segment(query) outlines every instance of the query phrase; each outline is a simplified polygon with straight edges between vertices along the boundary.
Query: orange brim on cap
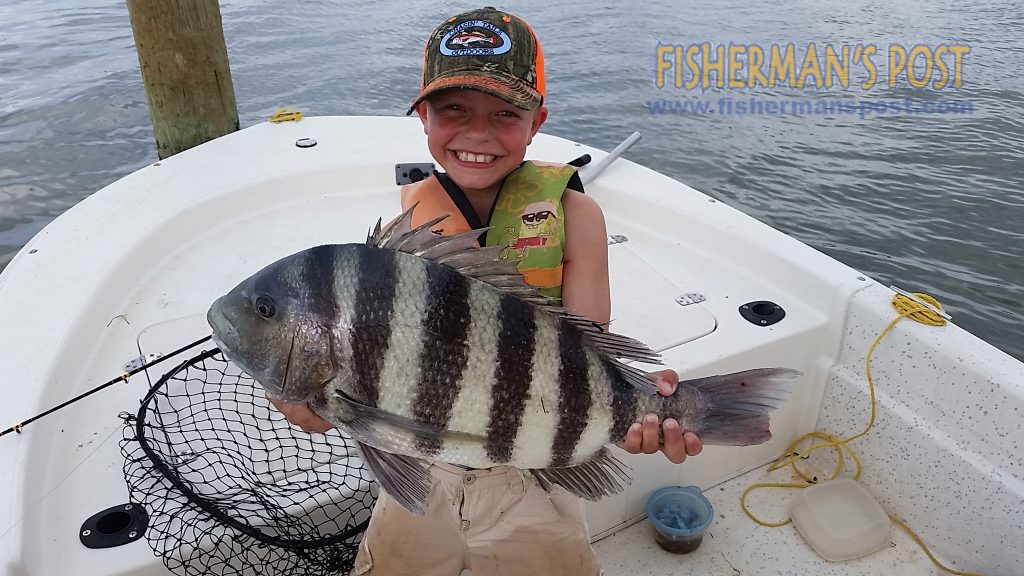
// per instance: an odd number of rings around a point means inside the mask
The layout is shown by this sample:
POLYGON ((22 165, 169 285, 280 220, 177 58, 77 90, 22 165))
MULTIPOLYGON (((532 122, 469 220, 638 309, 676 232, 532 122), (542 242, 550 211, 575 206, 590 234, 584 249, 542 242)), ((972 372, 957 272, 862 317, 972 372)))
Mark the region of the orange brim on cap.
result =
POLYGON ((436 78, 422 89, 421 93, 414 100, 406 114, 411 114, 420 103, 433 94, 450 89, 467 89, 479 91, 499 98, 523 110, 534 110, 542 104, 543 98, 540 92, 518 78, 490 71, 470 70, 456 70, 446 75, 436 78))

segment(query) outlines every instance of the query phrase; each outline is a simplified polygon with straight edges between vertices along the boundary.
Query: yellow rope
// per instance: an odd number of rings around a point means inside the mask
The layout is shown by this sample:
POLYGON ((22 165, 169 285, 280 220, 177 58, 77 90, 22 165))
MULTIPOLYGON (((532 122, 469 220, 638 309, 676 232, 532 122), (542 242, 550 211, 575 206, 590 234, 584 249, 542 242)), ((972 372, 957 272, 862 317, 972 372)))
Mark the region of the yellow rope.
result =
POLYGON ((910 535, 910 536, 923 550, 931 561, 938 567, 945 572, 958 576, 982 576, 982 574, 957 571, 947 567, 934 557, 928 548, 916 533, 911 530, 905 523, 895 516, 890 514, 889 518, 910 535))
MULTIPOLYGON (((871 359, 876 347, 898 322, 905 317, 929 326, 943 326, 947 321, 932 309, 911 298, 898 294, 893 297, 892 304, 898 314, 882 331, 873 342, 866 355, 865 366, 871 401, 870 420, 863 431, 846 439, 841 439, 830 433, 817 431, 803 435, 790 444, 779 458, 769 466, 768 471, 773 472, 788 466, 804 482, 776 483, 756 483, 749 486, 741 496, 741 506, 745 514, 753 521, 763 526, 777 527, 789 524, 792 518, 777 522, 770 522, 759 519, 749 510, 746 500, 751 491, 761 488, 804 488, 824 480, 806 473, 796 465, 799 460, 808 458, 811 452, 824 448, 834 448, 837 463, 828 480, 836 479, 844 467, 845 460, 844 451, 857 466, 853 478, 858 479, 862 469, 860 459, 847 444, 866 435, 874 425, 876 418, 876 405, 875 390, 871 368, 871 359), (805 449, 799 447, 808 440, 812 445, 805 449), (815 439, 825 441, 820 444, 812 444, 815 439)), ((911 536, 937 566, 945 572, 959 576, 981 576, 976 574, 956 571, 946 567, 934 557, 922 540, 904 523, 891 514, 891 519, 911 536)), ((940 303, 929 295, 915 292, 914 297, 941 311, 940 303)))

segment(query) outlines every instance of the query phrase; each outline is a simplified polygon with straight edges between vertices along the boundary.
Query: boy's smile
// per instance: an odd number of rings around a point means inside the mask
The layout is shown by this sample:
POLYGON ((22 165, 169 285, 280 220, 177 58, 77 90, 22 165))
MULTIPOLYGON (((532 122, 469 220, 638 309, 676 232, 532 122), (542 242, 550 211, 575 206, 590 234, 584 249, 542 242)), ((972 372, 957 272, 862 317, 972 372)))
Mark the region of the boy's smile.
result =
POLYGON ((548 115, 545 107, 530 111, 521 109, 497 97, 471 89, 453 89, 434 94, 416 108, 423 123, 431 154, 454 182, 468 194, 483 195, 496 194, 504 178, 519 166, 525 156, 526 148, 548 115))

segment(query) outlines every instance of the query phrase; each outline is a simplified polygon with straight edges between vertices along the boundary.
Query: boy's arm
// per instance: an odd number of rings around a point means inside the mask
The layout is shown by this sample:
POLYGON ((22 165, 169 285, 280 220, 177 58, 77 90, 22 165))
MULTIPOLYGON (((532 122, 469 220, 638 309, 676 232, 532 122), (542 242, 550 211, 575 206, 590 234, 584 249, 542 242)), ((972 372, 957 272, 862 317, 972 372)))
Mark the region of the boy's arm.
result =
MULTIPOLYGON (((599 205, 591 198, 568 188, 562 196, 565 228, 565 242, 563 260, 562 298, 565 309, 606 326, 610 320, 610 298, 607 239, 604 217, 599 205)), ((693 432, 683 433, 674 419, 666 419, 660 428, 664 438, 664 446, 659 442, 659 427, 657 415, 648 414, 641 424, 633 424, 620 447, 631 453, 654 453, 660 449, 671 462, 681 463, 689 456, 699 454, 703 446, 693 432)), ((658 384, 659 393, 667 396, 674 393, 678 377, 673 370, 664 370, 650 374, 658 384)))
POLYGON ((607 238, 603 212, 594 200, 578 192, 566 189, 562 198, 564 216, 565 242, 563 253, 562 299, 564 307, 570 311, 605 326, 609 323, 611 306, 609 282, 607 238))

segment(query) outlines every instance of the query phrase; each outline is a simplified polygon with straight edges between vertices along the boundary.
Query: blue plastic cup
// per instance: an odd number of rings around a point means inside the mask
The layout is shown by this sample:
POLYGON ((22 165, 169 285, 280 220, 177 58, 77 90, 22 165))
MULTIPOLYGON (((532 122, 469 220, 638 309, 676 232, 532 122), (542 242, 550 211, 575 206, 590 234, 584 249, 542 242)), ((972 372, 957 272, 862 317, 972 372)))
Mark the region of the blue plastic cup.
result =
POLYGON ((646 513, 653 526, 655 539, 662 548, 673 553, 688 553, 698 548, 702 541, 704 533, 711 524, 714 516, 714 511, 710 502, 697 486, 671 486, 657 489, 647 500, 646 513))

